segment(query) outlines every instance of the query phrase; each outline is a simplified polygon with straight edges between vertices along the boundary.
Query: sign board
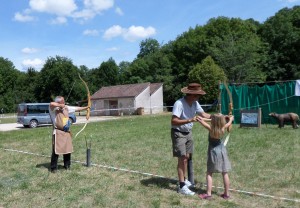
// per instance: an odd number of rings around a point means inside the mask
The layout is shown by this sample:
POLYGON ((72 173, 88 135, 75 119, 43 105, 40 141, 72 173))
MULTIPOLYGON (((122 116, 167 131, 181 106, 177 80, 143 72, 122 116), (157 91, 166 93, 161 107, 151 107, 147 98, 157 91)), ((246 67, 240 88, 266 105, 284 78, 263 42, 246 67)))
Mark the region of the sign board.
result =
POLYGON ((240 112, 241 114, 240 127, 260 127, 261 125, 261 108, 257 109, 251 110, 241 110, 240 112))

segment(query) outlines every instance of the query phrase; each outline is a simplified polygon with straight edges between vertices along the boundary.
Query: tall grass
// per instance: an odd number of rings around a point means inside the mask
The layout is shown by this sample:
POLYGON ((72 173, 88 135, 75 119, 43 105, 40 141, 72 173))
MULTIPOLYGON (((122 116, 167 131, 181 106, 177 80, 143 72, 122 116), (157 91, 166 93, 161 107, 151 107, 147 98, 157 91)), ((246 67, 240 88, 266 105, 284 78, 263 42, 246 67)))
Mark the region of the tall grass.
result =
MULTIPOLYGON (((231 192, 231 199, 227 201, 218 196, 223 190, 214 188, 213 200, 209 201, 200 200, 197 196, 188 197, 176 193, 177 184, 172 180, 177 178, 176 166, 177 160, 172 155, 170 132, 170 114, 165 115, 139 116, 126 117, 110 121, 89 123, 84 131, 73 141, 74 149, 71 160, 86 162, 86 140, 91 143, 91 160, 93 164, 112 166, 140 172, 136 173, 115 170, 98 166, 87 167, 80 163, 72 162, 71 171, 64 171, 61 167, 57 174, 50 174, 48 170, 50 161, 51 149, 51 127, 43 127, 7 132, 0 132, 0 146, 2 150, 0 154, 0 206, 7 207, 147 207, 298 207, 300 203, 257 196, 252 196, 236 192, 231 192), (9 151, 4 149, 12 149, 31 152, 46 156, 39 156, 9 151), (164 176, 164 179, 139 173, 149 173, 164 176)), ((277 125, 264 125, 260 128, 241 128, 237 125, 234 125, 228 145, 228 149, 233 168, 229 175, 231 182, 231 188, 247 191, 257 192, 275 196, 300 200, 300 190, 299 162, 300 156, 299 129, 294 130, 290 125, 278 130, 277 125)), ((195 143, 195 149, 193 157, 197 193, 205 192, 203 185, 205 181, 207 140, 207 131, 196 123, 193 132, 195 143)), ((220 173, 212 176, 214 185, 223 187, 220 173)), ((82 125, 73 125, 72 130, 74 135, 78 132, 82 125)))

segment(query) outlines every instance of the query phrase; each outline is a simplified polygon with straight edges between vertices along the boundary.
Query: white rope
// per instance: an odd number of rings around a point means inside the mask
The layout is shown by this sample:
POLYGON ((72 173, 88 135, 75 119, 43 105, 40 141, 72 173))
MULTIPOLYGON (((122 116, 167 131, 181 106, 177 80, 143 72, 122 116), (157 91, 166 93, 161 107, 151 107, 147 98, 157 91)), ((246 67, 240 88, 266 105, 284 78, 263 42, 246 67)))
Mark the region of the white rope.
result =
POLYGON ((291 82, 295 82, 298 80, 284 80, 282 81, 272 81, 258 82, 249 82, 237 83, 233 83, 231 84, 237 85, 252 84, 263 84, 272 83, 276 83, 291 82))
MULTIPOLYGON (((149 176, 166 179, 168 180, 172 180, 177 182, 178 180, 173 178, 169 178, 164 176, 154 174, 145 172, 131 170, 123 168, 121 168, 105 165, 96 164, 92 163, 91 165, 97 167, 105 168, 114 170, 127 172, 132 173, 140 174, 142 175, 149 176)), ((300 200, 298 199, 293 199, 282 197, 278 197, 261 193, 247 191, 235 189, 228 189, 231 191, 245 194, 253 196, 258 196, 270 198, 278 200, 289 201, 298 202, 299 204, 300 200)), ((50 156, 43 155, 41 154, 33 153, 25 151, 10 149, 2 148, 6 151, 22 153, 32 155, 38 156, 47 157, 49 158, 50 156)), ((86 164, 86 163, 76 160, 72 160, 72 162, 82 164, 86 164)), ((224 189, 223 187, 219 187, 213 186, 215 188, 220 189, 224 189)))
MULTIPOLYGON (((253 192, 246 191, 242 190, 234 189, 229 188, 230 191, 235 192, 241 193, 253 196, 259 196, 263 197, 272 198, 278 200, 290 201, 297 202, 299 203, 300 201, 299 199, 293 199, 282 197, 278 197, 274 196, 261 193, 253 192)), ((223 189, 224 191, 224 188, 223 187, 213 186, 212 187, 219 189, 223 189)), ((204 185, 205 187, 208 185, 204 185)))

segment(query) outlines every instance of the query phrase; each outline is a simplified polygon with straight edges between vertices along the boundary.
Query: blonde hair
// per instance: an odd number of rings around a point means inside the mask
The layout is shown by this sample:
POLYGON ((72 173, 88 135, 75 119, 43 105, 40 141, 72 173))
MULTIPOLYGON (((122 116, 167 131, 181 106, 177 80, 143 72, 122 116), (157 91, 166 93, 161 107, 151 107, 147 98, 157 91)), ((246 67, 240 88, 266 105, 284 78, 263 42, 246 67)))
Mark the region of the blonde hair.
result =
POLYGON ((213 139, 214 138, 218 139, 224 135, 224 132, 223 127, 224 127, 226 123, 225 116, 219 113, 217 114, 213 114, 211 117, 211 126, 210 135, 213 139))

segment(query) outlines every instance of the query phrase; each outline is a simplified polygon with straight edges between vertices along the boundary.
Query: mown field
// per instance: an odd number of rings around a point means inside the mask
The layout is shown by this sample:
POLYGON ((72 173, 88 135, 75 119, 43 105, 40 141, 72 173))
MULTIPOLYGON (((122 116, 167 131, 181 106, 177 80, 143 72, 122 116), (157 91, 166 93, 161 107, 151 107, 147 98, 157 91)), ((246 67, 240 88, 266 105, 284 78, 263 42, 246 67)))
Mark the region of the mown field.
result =
POLYGON ((12 123, 16 123, 17 119, 17 115, 15 114, 1 114, 0 117, 0 124, 12 123))
MULTIPOLYGON (((72 156, 73 163, 70 171, 64 171, 62 167, 63 163, 59 161, 59 171, 55 174, 49 173, 49 167, 51 151, 51 127, 47 126, 34 129, 24 129, 7 132, 0 132, 0 207, 165 207, 300 207, 300 177, 299 170, 300 154, 299 129, 294 129, 290 126, 286 126, 282 129, 278 129, 277 125, 264 125, 260 128, 239 128, 238 124, 234 124, 229 142, 227 146, 233 169, 230 173, 231 188, 239 191, 232 191, 230 200, 225 200, 219 197, 223 189, 214 188, 213 199, 209 201, 201 200, 197 196, 186 196, 177 194, 176 173, 177 160, 172 157, 170 133, 170 114, 122 117, 115 120, 89 123, 84 131, 73 141, 74 149, 72 156), (91 156, 92 166, 86 168, 86 140, 91 143, 91 156), (277 199, 264 196, 258 196, 239 192, 241 191, 254 192, 281 198, 277 199)), ((197 193, 203 193, 205 189, 206 153, 207 149, 207 131, 196 123, 193 132, 195 142, 194 167, 197 193)), ((213 178, 213 184, 219 187, 223 186, 221 175, 216 173, 213 178)), ((73 125, 72 130, 74 135, 79 131, 82 125, 73 125)))

